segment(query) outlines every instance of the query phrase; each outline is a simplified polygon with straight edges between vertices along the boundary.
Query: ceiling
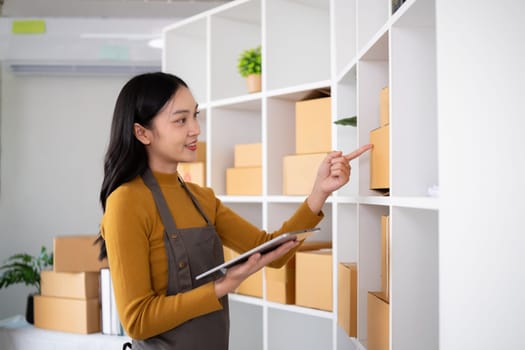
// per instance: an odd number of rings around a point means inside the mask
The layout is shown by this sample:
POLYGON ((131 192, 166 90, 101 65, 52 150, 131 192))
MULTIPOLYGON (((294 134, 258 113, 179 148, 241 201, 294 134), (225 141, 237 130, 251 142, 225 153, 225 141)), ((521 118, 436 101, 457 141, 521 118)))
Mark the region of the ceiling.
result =
POLYGON ((207 10, 228 2, 231 0, 0 0, 0 13, 2 17, 94 17, 117 18, 185 18, 207 10))
POLYGON ((94 66, 107 65, 113 69, 115 65, 152 65, 159 66, 161 61, 161 50, 152 45, 154 41, 159 41, 163 28, 176 22, 229 2, 232 0, 0 0, 0 63, 4 61, 13 65, 20 64, 24 67, 28 66, 31 72, 46 67, 45 72, 54 67, 67 71, 83 66, 94 66), (45 21, 45 32, 36 34, 17 34, 12 31, 12 23, 27 20, 37 19, 45 21))

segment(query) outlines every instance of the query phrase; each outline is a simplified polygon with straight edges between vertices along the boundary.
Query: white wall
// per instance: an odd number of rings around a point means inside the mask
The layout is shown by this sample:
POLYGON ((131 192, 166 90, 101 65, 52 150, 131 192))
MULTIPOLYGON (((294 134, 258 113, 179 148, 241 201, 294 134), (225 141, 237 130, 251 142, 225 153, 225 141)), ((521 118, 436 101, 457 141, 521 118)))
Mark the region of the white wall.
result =
POLYGON ((439 135, 440 153, 439 157, 441 198, 439 250, 440 256, 440 349, 453 350, 458 349, 525 349, 525 250, 525 229, 523 217, 525 210, 523 191, 525 175, 525 103, 524 99, 525 63, 525 2, 520 0, 484 1, 458 0, 436 0, 439 135))
MULTIPOLYGON (((113 108, 118 92, 128 77, 82 77, 78 76, 32 77, 14 76, 6 68, 2 75, 1 115, 0 192, 0 261, 4 260, 13 253, 22 252, 37 254, 42 244, 52 250, 53 237, 57 235, 98 233, 102 211, 98 201, 98 194, 102 179, 103 156, 107 145, 113 108)), ((14 286, 0 290, 0 319, 25 312, 26 295, 33 290, 23 286, 14 286)))

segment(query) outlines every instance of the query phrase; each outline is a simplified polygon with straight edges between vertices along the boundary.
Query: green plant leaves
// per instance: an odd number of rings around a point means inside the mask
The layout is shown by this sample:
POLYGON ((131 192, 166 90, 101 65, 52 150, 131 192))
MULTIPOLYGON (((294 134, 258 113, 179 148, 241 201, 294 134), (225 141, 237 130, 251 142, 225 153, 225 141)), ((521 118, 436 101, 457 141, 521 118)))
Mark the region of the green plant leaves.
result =
POLYGON ((46 268, 52 266, 53 262, 53 253, 48 253, 46 248, 42 246, 39 255, 35 257, 25 253, 18 253, 10 256, 0 268, 1 273, 0 278, 0 289, 14 284, 23 283, 30 286, 35 286, 39 294, 40 292, 40 272, 46 268))
POLYGON ((239 57, 237 68, 242 77, 246 77, 252 74, 261 74, 261 46, 252 49, 244 50, 239 57))
POLYGON ((338 125, 349 126, 357 126, 357 116, 352 116, 354 117, 351 117, 340 119, 336 121, 333 122, 338 125))

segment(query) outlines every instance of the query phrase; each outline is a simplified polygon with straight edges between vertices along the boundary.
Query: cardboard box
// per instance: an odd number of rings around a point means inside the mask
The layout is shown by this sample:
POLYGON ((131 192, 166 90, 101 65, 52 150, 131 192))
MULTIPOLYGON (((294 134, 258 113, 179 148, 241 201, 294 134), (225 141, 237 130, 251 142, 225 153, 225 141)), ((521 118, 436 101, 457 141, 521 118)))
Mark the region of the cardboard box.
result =
MULTIPOLYGON (((263 284, 263 275, 262 270, 260 270, 243 281, 239 287, 235 291, 235 293, 251 296, 255 297, 262 298, 263 284)), ((226 262, 238 256, 239 254, 230 248, 223 246, 224 256, 226 262)))
POLYGON ((390 283, 389 268, 390 253, 389 248, 389 216, 381 216, 381 290, 384 294, 385 298, 388 303, 389 299, 389 287, 390 283))
POLYGON ((380 102, 379 106, 380 116, 380 126, 385 126, 389 124, 389 89, 390 88, 386 87, 381 90, 380 95, 380 102))
POLYGON ((100 332, 100 304, 98 298, 86 299, 58 298, 38 295, 34 297, 34 326, 38 328, 75 333, 86 334, 100 332))
POLYGON ((76 273, 62 272, 58 272, 47 270, 45 270, 40 273, 41 296, 83 299, 99 298, 100 276, 99 272, 80 272, 76 273))
POLYGON ((351 337, 357 337, 357 263, 339 263, 338 268, 338 323, 345 332, 351 337))
POLYGON ((283 195, 306 195, 310 193, 316 178, 319 166, 328 153, 316 153, 314 154, 291 155, 283 157, 283 195))
POLYGON ((317 250, 315 251, 305 251, 296 253, 296 305, 324 310, 328 311, 332 311, 332 250, 317 250))
POLYGON ((228 168, 226 175, 226 195, 262 195, 262 167, 247 167, 245 168, 228 168))
POLYGON ((389 187, 389 125, 372 130, 370 133, 370 143, 374 145, 371 151, 370 172, 370 189, 385 191, 388 191, 389 187))
POLYGON ((367 350, 389 350, 389 304, 385 301, 381 292, 368 292, 367 304, 367 325, 368 337, 367 350))
POLYGON ((200 186, 205 186, 205 180, 206 182, 205 173, 205 163, 201 162, 189 162, 187 163, 179 163, 177 169, 177 170, 184 181, 194 183, 200 186))
POLYGON ((263 273, 261 269, 255 273, 242 282, 238 288, 237 287, 236 293, 255 297, 262 298, 263 284, 263 273))
POLYGON ((97 272, 102 268, 108 267, 108 263, 107 259, 100 261, 98 258, 100 251, 100 246, 94 243, 97 237, 96 235, 80 235, 72 236, 58 236, 54 238, 54 246, 53 251, 54 257, 53 270, 56 272, 97 272))
POLYGON ((253 144, 238 144, 234 146, 234 168, 243 167, 262 167, 262 143, 255 143, 253 144))
POLYGON ((196 157, 195 162, 201 162, 205 164, 206 162, 206 142, 200 142, 197 142, 197 146, 196 157))
POLYGON ((331 97, 319 98, 296 102, 296 153, 301 154, 327 152, 332 151, 332 139, 331 132, 332 128, 331 113, 331 97))
MULTIPOLYGON (((265 268, 266 286, 266 299, 270 301, 285 304, 295 304, 295 284, 296 266, 295 255, 284 266, 278 269, 268 267, 265 268)), ((309 241, 304 243, 299 247, 298 251, 318 250, 319 249, 331 248, 332 245, 330 241, 309 241)))

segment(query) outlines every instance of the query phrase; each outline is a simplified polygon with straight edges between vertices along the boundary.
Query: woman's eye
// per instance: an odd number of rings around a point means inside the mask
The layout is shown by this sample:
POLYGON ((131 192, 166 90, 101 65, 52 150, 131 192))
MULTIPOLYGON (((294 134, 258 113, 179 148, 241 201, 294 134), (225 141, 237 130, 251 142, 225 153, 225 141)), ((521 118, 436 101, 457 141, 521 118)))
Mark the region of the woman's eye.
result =
POLYGON ((197 119, 200 114, 200 111, 196 111, 194 114, 194 118, 197 119))
POLYGON ((181 118, 176 120, 175 119, 175 123, 181 124, 185 124, 187 119, 188 118, 181 118))

